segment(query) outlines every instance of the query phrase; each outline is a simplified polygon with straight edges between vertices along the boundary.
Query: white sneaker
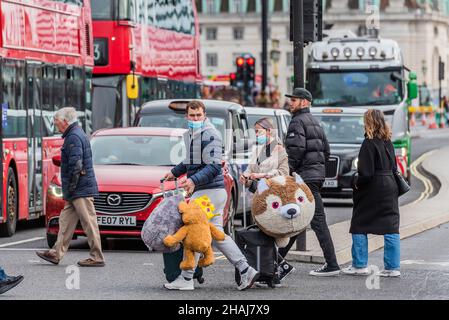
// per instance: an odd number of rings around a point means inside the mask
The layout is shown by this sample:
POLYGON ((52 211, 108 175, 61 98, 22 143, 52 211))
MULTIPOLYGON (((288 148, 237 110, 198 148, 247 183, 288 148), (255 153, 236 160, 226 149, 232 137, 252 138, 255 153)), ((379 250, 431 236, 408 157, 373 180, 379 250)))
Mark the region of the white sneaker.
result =
POLYGON ((368 268, 357 268, 353 266, 350 266, 342 269, 342 273, 348 275, 359 275, 361 276, 370 275, 371 273, 368 268))
POLYGON ((194 290, 194 283, 193 279, 189 280, 185 280, 183 276, 181 274, 177 279, 170 283, 164 284, 164 287, 170 290, 194 290))
POLYGON ((375 274, 381 277, 400 277, 401 275, 401 274, 399 270, 383 270, 375 274))
POLYGON ((238 290, 244 290, 252 287, 254 283, 255 282, 256 282, 259 277, 260 273, 258 271, 251 267, 249 267, 246 273, 240 275, 241 281, 240 279, 240 283, 238 286, 238 290))

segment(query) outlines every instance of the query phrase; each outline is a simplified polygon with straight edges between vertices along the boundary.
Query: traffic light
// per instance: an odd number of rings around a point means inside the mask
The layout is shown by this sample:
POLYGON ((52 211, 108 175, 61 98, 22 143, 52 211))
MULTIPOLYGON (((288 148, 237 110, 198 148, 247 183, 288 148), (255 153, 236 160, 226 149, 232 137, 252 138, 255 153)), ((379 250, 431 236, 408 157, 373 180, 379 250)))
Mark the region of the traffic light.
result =
POLYGON ((236 73, 236 82, 239 83, 239 82, 244 83, 245 81, 245 59, 242 57, 240 56, 236 58, 236 64, 237 68, 236 73))
POLYGON ((247 57, 245 63, 246 61, 245 67, 246 65, 247 84, 249 88, 252 88, 254 86, 255 80, 255 58, 253 57, 247 57))
POLYGON ((230 73, 229 76, 230 82, 230 86, 236 86, 236 73, 230 73))

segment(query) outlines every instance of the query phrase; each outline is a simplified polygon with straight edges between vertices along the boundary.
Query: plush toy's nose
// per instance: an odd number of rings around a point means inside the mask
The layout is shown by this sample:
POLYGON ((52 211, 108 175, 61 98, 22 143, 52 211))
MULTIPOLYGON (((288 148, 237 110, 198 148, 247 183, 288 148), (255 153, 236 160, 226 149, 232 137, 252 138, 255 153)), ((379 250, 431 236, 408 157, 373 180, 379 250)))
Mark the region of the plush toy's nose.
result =
POLYGON ((285 218, 290 219, 296 218, 300 214, 301 210, 299 206, 296 204, 287 204, 282 207, 281 210, 280 214, 285 218))

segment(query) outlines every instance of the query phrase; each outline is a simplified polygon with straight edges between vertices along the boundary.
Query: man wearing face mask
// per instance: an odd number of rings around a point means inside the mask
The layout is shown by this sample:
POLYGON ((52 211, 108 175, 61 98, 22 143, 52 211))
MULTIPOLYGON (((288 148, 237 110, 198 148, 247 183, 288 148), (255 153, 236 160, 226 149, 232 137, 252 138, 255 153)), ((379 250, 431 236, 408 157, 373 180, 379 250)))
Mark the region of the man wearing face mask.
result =
MULTIPOLYGON (((175 167, 165 176, 165 180, 172 180, 176 177, 186 174, 180 181, 180 186, 186 190, 192 200, 207 195, 215 207, 215 213, 219 214, 210 220, 219 230, 223 231, 223 213, 227 198, 221 164, 222 158, 222 139, 220 133, 206 117, 205 106, 201 101, 193 100, 186 105, 186 117, 189 129, 188 136, 185 137, 186 151, 186 159, 175 167)), ((231 237, 227 235, 224 241, 213 241, 213 246, 220 250, 223 254, 240 272, 241 280, 238 286, 238 290, 244 290, 250 288, 259 277, 259 272, 249 266, 245 257, 231 237)), ((196 267, 190 270, 183 270, 178 278, 174 281, 164 285, 168 290, 194 290, 193 275, 196 267)), ((200 257, 200 253, 195 253, 196 264, 200 257)))
MULTIPOLYGON (((290 171, 299 174, 311 190, 315 199, 315 213, 311 223, 311 227, 317 237, 324 254, 326 262, 323 266, 310 272, 310 275, 317 276, 334 276, 340 274, 340 269, 336 257, 333 243, 326 220, 323 203, 320 194, 321 188, 325 179, 325 164, 330 154, 330 148, 324 131, 321 127, 318 121, 310 112, 310 108, 312 100, 312 96, 310 92, 303 88, 295 88, 292 95, 285 95, 290 99, 289 104, 292 119, 289 125, 286 140, 286 146, 290 171)), ((294 236, 287 247, 279 250, 280 254, 285 257, 296 239, 294 236)))

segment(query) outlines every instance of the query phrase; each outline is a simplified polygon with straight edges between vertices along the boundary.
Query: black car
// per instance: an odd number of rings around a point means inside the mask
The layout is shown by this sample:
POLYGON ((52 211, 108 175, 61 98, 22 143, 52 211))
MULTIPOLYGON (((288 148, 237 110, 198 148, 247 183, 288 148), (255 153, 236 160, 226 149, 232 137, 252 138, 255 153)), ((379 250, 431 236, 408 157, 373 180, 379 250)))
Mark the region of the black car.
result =
MULTIPOLYGON (((242 187, 238 182, 238 178, 245 169, 250 159, 252 147, 249 136, 247 117, 245 110, 242 106, 236 103, 220 100, 206 100, 199 100, 204 103, 206 107, 206 116, 211 122, 220 132, 223 138, 223 149, 224 159, 228 165, 230 172, 234 179, 235 185, 233 202, 234 201, 236 213, 243 213, 243 208, 242 187)), ((145 103, 141 108, 135 119, 134 126, 153 127, 186 128, 187 124, 185 117, 185 112, 186 106, 190 99, 173 99, 171 100, 158 100, 145 103)), ((250 214, 251 203, 247 196, 245 199, 245 213, 250 214)))
POLYGON ((353 107, 343 108, 324 108, 312 107, 311 112, 319 121, 325 132, 329 142, 331 151, 331 155, 329 159, 326 163, 326 178, 323 186, 322 193, 322 198, 352 198, 352 182, 353 176, 357 169, 359 151, 364 138, 364 121, 363 119, 366 109, 352 108, 353 107))

